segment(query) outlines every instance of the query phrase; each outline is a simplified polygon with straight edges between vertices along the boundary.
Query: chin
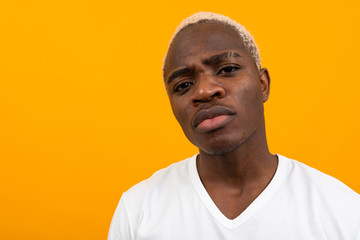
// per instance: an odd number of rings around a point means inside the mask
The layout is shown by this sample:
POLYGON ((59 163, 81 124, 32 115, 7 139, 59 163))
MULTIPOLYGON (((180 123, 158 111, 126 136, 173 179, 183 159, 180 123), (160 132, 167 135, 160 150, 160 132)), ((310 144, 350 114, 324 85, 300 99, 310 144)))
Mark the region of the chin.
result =
POLYGON ((229 153, 235 150, 238 147, 233 146, 231 147, 218 148, 206 149, 202 149, 200 150, 208 154, 209 155, 215 156, 220 155, 224 155, 229 153))
POLYGON ((189 135, 185 134, 189 141, 194 145, 199 148, 199 150, 207 154, 212 155, 223 155, 232 152, 238 148, 244 143, 245 143, 251 134, 247 132, 243 131, 234 131, 230 133, 224 129, 220 129, 204 136, 195 138, 196 137, 189 135))
POLYGON ((197 146, 200 150, 208 154, 209 155, 223 155, 232 152, 238 148, 244 141, 238 141, 234 142, 228 141, 216 141, 211 143, 204 145, 206 146, 197 146))

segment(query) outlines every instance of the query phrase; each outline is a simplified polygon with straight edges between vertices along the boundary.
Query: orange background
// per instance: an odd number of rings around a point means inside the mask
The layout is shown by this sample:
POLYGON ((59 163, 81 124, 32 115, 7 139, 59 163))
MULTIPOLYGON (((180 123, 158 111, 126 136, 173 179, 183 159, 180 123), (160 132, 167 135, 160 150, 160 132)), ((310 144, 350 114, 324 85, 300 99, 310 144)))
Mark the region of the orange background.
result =
POLYGON ((269 69, 272 79, 270 101, 265 104, 268 138, 271 151, 299 160, 339 179, 360 193, 358 147, 360 112, 358 100, 360 85, 358 62, 360 47, 358 2, 349 0, 339 1, 238 1, 130 1, 101 0, 55 1, 15 0, 0 2, 0 239, 8 240, 19 239, 105 239, 112 216, 122 192, 159 169, 197 153, 197 149, 187 141, 172 114, 163 85, 161 67, 164 54, 173 31, 183 18, 199 10, 213 11, 227 15, 245 25, 254 36, 260 48, 264 66, 269 69))

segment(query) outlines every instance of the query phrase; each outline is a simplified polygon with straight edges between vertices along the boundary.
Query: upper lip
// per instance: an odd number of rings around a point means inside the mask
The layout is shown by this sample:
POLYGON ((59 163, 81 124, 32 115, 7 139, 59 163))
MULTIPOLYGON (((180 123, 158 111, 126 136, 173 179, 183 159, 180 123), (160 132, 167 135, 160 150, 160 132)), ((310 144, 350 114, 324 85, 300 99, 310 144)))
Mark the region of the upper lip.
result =
POLYGON ((196 127, 203 121, 207 119, 211 119, 222 115, 235 115, 235 112, 225 107, 221 106, 216 106, 209 109, 201 110, 198 112, 196 114, 193 120, 193 126, 196 127))

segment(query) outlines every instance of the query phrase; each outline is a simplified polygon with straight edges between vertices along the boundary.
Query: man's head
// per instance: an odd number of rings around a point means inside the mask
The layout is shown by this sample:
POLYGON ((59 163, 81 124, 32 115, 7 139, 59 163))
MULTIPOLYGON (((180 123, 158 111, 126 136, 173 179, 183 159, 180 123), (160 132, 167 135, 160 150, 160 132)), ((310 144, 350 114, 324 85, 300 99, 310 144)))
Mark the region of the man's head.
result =
MULTIPOLYGON (((258 69, 262 68, 261 67, 261 61, 260 57, 259 50, 252 35, 245 29, 245 27, 226 16, 210 12, 200 12, 194 14, 183 20, 180 24, 176 29, 170 41, 169 45, 169 49, 173 41, 179 33, 185 29, 194 25, 199 24, 205 22, 217 22, 228 26, 234 29, 238 33, 245 48, 249 53, 253 59, 258 69)), ((168 53, 168 51, 165 56, 164 61, 163 69, 164 71, 168 53)))
MULTIPOLYGON (((190 17, 190 24, 180 25, 171 42, 164 65, 164 80, 174 114, 188 139, 202 151, 208 154, 224 154, 234 150, 244 143, 251 144, 257 144, 255 140, 265 136, 264 126, 263 103, 268 99, 270 78, 266 69, 260 69, 260 61, 257 48, 250 34, 245 39, 234 26, 222 21, 202 18, 198 21, 191 21, 195 17, 190 17)), ((212 17, 219 15, 207 14, 212 17)))

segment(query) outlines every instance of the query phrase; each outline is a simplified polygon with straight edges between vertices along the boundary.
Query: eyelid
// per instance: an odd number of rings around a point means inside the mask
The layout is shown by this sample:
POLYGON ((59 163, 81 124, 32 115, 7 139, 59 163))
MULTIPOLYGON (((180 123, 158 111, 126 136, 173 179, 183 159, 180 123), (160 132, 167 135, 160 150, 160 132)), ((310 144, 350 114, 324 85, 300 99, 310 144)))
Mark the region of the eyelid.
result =
POLYGON ((183 77, 188 75, 192 73, 193 70, 189 68, 181 68, 183 69, 179 69, 170 74, 170 75, 167 81, 168 81, 169 84, 173 81, 179 78, 181 79, 183 77))
POLYGON ((193 81, 191 79, 187 78, 184 79, 180 80, 175 83, 173 87, 173 92, 177 93, 178 92, 183 92, 183 91, 188 89, 190 84, 191 86, 193 83, 193 81), (184 84, 187 84, 185 87, 184 84), (179 90, 177 89, 182 88, 179 90))
POLYGON ((222 65, 217 69, 216 74, 218 74, 224 69, 230 67, 236 68, 236 70, 241 69, 241 68, 238 64, 230 63, 231 64, 226 64, 222 65))
POLYGON ((192 84, 192 81, 188 78, 177 82, 174 86, 173 88, 173 92, 178 92, 188 89, 186 88, 181 90, 177 90, 181 85, 187 83, 192 84))

